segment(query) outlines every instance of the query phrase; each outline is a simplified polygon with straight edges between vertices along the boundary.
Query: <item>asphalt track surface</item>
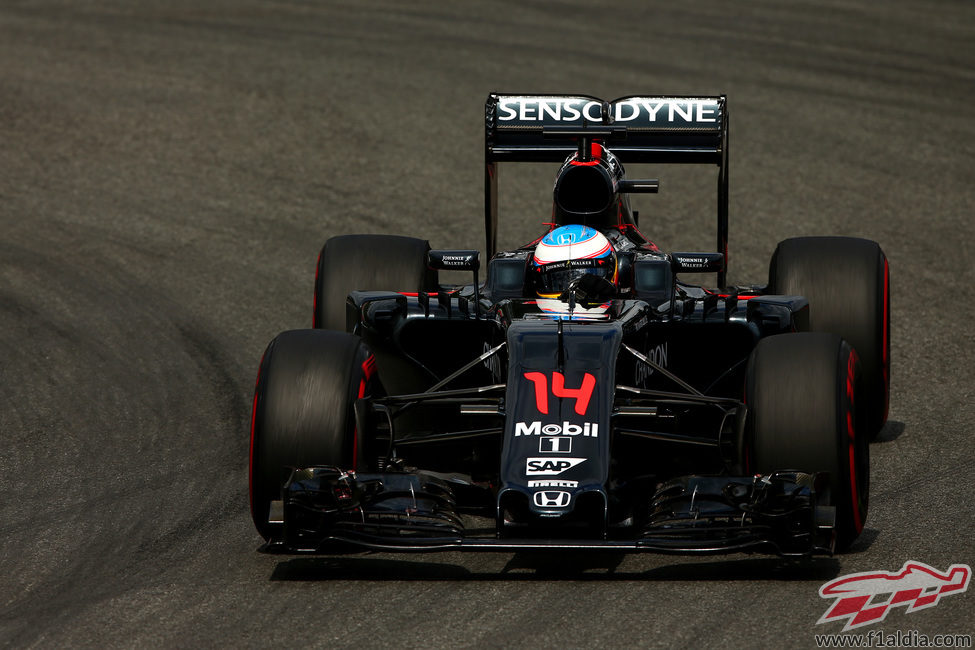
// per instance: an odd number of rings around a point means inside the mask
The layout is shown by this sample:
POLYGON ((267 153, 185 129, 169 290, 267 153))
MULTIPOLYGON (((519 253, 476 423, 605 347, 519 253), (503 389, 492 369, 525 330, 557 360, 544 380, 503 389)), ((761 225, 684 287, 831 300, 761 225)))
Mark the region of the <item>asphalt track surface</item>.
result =
MULTIPOLYGON (((975 560, 973 539, 975 250, 975 5, 960 1, 618 2, 605 11, 588 2, 470 4, 378 2, 82 2, 9 0, 0 5, 0 647, 276 646, 363 647, 813 647, 816 632, 839 632, 839 624, 815 625, 829 603, 818 596, 820 584, 849 572, 897 569, 915 559, 941 569, 975 560), (868 528, 850 553, 802 565, 765 557, 685 558, 655 556, 475 554, 389 555, 302 559, 263 554, 247 510, 247 434, 254 377, 264 345, 280 330, 310 326, 314 261, 325 237, 352 232, 420 234, 437 247, 481 246, 483 101, 488 91, 728 95, 731 114, 731 281, 762 282, 776 241, 802 234, 856 235, 879 240, 891 261, 893 358, 891 422, 875 445, 868 528)), ((662 193, 640 202, 642 229, 668 251, 713 246, 714 170, 657 168, 662 193)), ((537 235, 548 211, 554 167, 502 169, 502 245, 516 245, 537 235)), ((913 614, 896 609, 875 630, 975 633, 975 589, 913 614)))

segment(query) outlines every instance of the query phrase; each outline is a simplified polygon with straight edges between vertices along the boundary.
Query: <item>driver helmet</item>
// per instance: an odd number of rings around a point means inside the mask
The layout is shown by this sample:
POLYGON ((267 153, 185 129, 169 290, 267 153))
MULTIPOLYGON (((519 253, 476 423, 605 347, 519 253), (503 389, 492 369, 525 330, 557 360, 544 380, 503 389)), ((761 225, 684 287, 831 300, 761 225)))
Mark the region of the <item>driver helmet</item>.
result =
POLYGON ((531 262, 531 273, 536 293, 541 299, 556 299, 567 289, 573 280, 585 274, 594 274, 605 278, 618 286, 618 269, 615 251, 606 236, 591 227, 576 224, 555 228, 543 237, 536 247, 531 262))

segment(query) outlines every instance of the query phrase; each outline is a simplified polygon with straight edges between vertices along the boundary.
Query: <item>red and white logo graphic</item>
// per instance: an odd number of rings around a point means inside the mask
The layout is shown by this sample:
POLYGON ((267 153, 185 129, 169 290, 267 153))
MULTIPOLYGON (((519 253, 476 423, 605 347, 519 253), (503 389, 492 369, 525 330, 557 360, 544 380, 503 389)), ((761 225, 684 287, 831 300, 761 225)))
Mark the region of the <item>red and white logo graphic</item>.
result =
POLYGON ((971 575, 970 565, 958 564, 951 565, 946 572, 941 572, 921 562, 907 561, 899 572, 892 573, 881 571, 859 573, 842 576, 823 585, 818 592, 823 599, 836 598, 835 602, 816 624, 846 620, 843 632, 882 621, 893 607, 906 606, 909 613, 938 605, 942 596, 959 594, 967 590, 971 575))

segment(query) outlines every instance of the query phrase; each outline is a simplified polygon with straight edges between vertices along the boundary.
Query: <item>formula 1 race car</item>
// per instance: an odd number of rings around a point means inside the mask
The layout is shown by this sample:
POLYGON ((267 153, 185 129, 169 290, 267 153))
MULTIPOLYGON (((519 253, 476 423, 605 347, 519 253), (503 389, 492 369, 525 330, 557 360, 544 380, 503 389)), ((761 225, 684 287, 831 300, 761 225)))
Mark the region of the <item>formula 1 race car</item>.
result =
POLYGON ((459 550, 590 549, 695 553, 757 551, 788 555, 828 554, 851 545, 863 528, 869 500, 869 443, 886 421, 889 390, 889 282, 887 257, 873 241, 841 237, 805 237, 782 241, 771 258, 768 283, 728 287, 728 111, 725 97, 628 97, 609 102, 585 96, 489 94, 485 108, 485 274, 477 250, 434 250, 422 239, 380 235, 333 236, 323 246, 316 271, 313 329, 285 331, 269 343, 261 362, 254 399, 250 453, 250 499, 253 521, 272 551, 321 552, 350 548, 416 551, 459 550), (717 252, 664 253, 641 234, 628 194, 657 192, 658 181, 626 179, 623 163, 708 163, 718 170, 717 252), (548 232, 517 250, 496 252, 498 165, 507 161, 559 163, 548 232), (440 271, 471 273, 469 285, 440 284, 440 271), (698 273, 716 273, 717 289, 701 288, 685 279, 698 273))

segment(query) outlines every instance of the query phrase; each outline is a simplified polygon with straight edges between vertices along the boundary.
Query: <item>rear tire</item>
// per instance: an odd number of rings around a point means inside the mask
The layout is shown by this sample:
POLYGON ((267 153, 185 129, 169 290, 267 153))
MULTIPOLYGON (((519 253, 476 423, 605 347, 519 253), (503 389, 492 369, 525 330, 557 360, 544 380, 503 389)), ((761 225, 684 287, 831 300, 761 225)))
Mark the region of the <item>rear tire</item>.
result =
POLYGON ((268 523, 270 502, 281 498, 281 490, 292 468, 331 465, 353 470, 363 453, 355 430, 354 401, 371 392, 372 356, 358 337, 345 333, 317 330, 295 330, 281 333, 268 346, 261 361, 254 398, 249 464, 251 513, 256 527, 265 539, 271 539, 279 530, 281 525, 268 523))
POLYGON ((346 314, 347 295, 353 290, 382 290, 412 292, 436 290, 437 273, 427 267, 427 253, 430 249, 429 243, 422 239, 388 235, 348 235, 330 238, 325 244, 319 256, 316 275, 313 328, 347 331, 346 314))
POLYGON ((889 404, 890 372, 890 348, 889 271, 887 259, 877 243, 863 239, 844 237, 803 237, 781 241, 771 259, 769 274, 769 292, 781 295, 802 295, 809 299, 810 331, 835 333, 855 347, 860 360, 866 386, 867 432, 870 439, 876 438, 887 419, 889 404))
POLYGON ((849 546, 861 532, 867 515, 869 496, 869 440, 863 433, 865 415, 861 403, 862 374, 856 352, 837 335, 825 333, 798 333, 774 336, 760 341, 750 356, 747 372, 746 399, 748 407, 746 465, 749 472, 766 473, 778 470, 793 470, 828 473, 832 504, 836 507, 837 549, 842 550, 849 546))

